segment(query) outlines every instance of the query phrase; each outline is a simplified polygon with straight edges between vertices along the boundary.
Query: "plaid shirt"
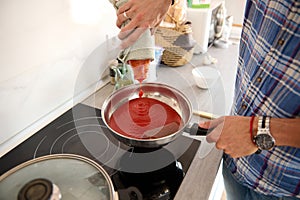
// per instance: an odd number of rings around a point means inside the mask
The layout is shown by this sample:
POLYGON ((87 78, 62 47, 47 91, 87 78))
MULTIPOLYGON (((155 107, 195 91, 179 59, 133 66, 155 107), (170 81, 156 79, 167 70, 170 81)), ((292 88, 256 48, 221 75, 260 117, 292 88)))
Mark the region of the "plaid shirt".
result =
MULTIPOLYGON (((300 15, 300 0, 248 0, 246 7, 244 24, 240 46, 240 52, 237 75, 235 96, 232 114, 245 116, 256 115, 263 115, 280 118, 294 118, 299 117, 300 105, 300 15)), ((227 165, 233 174, 240 183, 266 195, 285 196, 293 196, 300 197, 300 149, 286 146, 274 147, 271 151, 264 151, 260 154, 255 154, 237 159, 232 159, 228 155, 224 155, 224 160, 227 165)))

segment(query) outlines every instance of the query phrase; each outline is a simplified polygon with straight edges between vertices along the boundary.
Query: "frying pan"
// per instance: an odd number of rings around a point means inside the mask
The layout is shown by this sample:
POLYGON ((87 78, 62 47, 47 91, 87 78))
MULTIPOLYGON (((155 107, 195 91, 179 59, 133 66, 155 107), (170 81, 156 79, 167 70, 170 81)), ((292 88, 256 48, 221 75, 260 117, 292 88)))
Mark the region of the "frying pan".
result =
MULTIPOLYGON (((193 113, 191 104, 188 98, 180 91, 168 85, 163 84, 159 83, 144 83, 142 84, 135 84, 127 86, 115 91, 109 96, 105 100, 102 107, 101 112, 102 118, 105 124, 108 128, 111 134, 115 137, 121 142, 127 145, 132 147, 147 148, 158 148, 163 146, 175 140, 178 136, 182 134, 185 129, 189 124, 193 113), (123 104, 128 102, 133 99, 139 98, 139 93, 141 89, 143 92, 143 97, 152 98, 160 101, 172 107, 180 116, 182 120, 183 124, 177 131, 158 138, 153 138, 139 139, 125 135, 116 131, 109 125, 109 121, 113 113, 123 104)), ((206 135, 209 130, 206 129, 202 129, 199 131, 206 135)))

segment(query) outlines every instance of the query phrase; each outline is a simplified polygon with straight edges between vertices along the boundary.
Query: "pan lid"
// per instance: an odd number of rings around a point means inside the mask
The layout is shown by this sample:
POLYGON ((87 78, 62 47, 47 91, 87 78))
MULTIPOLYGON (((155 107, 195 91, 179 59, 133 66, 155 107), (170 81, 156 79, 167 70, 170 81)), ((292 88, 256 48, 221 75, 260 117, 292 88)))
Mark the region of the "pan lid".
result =
POLYGON ((66 200, 86 199, 91 200, 97 199, 106 200, 110 200, 114 198, 115 192, 110 178, 103 168, 95 162, 85 157, 71 154, 54 154, 37 158, 23 163, 0 176, 0 199, 6 200, 16 199, 39 200, 47 199, 48 200, 57 200, 61 199, 66 200))

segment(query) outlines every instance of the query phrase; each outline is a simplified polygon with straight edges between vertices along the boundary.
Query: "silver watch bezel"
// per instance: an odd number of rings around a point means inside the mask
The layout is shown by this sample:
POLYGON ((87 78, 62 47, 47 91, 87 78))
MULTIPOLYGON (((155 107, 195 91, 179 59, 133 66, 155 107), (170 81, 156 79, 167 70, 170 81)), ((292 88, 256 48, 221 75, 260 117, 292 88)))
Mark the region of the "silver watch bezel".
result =
POLYGON ((258 130, 256 136, 254 137, 254 141, 257 146, 260 150, 268 150, 272 149, 275 145, 275 140, 270 131, 270 117, 264 117, 259 117, 258 122, 258 130), (265 118, 265 121, 263 125, 263 122, 264 118, 265 118))

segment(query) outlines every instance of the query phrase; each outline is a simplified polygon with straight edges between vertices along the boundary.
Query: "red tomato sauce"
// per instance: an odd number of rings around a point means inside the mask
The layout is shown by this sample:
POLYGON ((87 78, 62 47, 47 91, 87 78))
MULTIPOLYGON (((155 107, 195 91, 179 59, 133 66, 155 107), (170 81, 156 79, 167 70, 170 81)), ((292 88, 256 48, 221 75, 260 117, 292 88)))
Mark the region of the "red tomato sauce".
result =
POLYGON ((112 129, 121 134, 132 138, 141 139, 151 139, 160 138, 171 134, 176 132, 183 126, 183 122, 180 116, 173 108, 166 104, 162 102, 155 99, 149 98, 137 98, 125 103, 118 108, 114 112, 111 117, 109 121, 109 125, 112 129))

